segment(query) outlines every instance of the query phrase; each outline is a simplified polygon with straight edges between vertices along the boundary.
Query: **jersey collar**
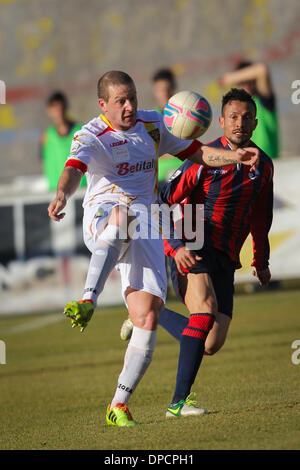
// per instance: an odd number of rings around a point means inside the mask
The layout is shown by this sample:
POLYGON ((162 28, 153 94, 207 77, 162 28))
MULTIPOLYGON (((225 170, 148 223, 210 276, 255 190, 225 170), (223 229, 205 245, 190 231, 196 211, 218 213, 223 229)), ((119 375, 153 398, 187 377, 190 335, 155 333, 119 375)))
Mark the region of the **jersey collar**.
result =
POLYGON ((135 124, 129 129, 125 131, 120 130, 116 130, 111 123, 106 117, 105 115, 101 113, 99 116, 99 118, 103 120, 107 125, 109 129, 115 132, 125 132, 127 133, 132 131, 136 125, 138 121, 140 121, 141 120, 137 119, 135 124))
POLYGON ((114 130, 115 130, 110 122, 105 116, 105 115, 101 113, 99 116, 99 118, 101 118, 108 126, 109 127, 114 130))
POLYGON ((224 148, 226 148, 228 145, 231 150, 231 147, 226 137, 224 136, 221 137, 221 142, 224 148))
MULTIPOLYGON (((231 145, 230 143, 225 136, 222 136, 221 138, 221 142, 224 148, 226 148, 228 145, 230 149, 233 150, 231 145)), ((248 146, 256 147, 256 144, 251 140, 249 140, 249 144, 248 146)))

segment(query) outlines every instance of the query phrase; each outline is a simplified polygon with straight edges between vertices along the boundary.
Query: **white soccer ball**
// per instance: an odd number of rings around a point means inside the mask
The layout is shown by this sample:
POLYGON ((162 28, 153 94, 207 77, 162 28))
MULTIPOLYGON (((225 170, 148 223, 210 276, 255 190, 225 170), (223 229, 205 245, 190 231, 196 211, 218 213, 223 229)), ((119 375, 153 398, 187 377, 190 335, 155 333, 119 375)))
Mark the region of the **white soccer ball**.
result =
POLYGON ((203 135, 209 127, 212 119, 212 110, 207 100, 201 95, 195 92, 189 91, 181 91, 170 98, 165 107, 163 114, 164 123, 169 132, 175 136, 184 139, 194 139, 203 135))

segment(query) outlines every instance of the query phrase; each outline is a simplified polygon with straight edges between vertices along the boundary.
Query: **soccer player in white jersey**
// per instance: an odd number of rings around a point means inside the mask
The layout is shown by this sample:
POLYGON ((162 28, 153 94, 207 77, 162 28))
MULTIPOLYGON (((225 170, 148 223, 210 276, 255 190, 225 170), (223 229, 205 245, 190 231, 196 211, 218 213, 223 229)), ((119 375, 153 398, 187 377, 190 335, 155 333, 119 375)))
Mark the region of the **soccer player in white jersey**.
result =
POLYGON ((110 273, 117 263, 121 276, 123 294, 133 326, 133 332, 125 354, 124 365, 119 377, 116 392, 107 409, 106 423, 115 426, 131 426, 137 424, 132 418, 127 405, 130 397, 150 364, 156 341, 158 316, 165 301, 166 291, 166 280, 163 243, 162 238, 152 235, 148 238, 131 237, 130 226, 138 217, 141 225, 148 226, 147 210, 157 199, 157 159, 168 152, 182 159, 188 158, 194 161, 216 167, 238 163, 244 163, 255 168, 258 163, 258 151, 252 148, 240 150, 236 152, 202 146, 199 142, 178 139, 167 131, 158 112, 138 110, 135 83, 125 72, 111 71, 103 75, 98 82, 98 102, 102 113, 82 127, 81 131, 75 133, 70 154, 58 183, 56 199, 49 204, 48 213, 53 220, 58 221, 64 217, 63 210, 69 198, 77 189, 84 173, 87 178, 87 189, 83 204, 84 209, 83 228, 85 243, 91 252, 91 259, 82 300, 70 302, 66 305, 64 312, 71 320, 73 326, 79 326, 82 331, 91 318, 99 296, 110 273))

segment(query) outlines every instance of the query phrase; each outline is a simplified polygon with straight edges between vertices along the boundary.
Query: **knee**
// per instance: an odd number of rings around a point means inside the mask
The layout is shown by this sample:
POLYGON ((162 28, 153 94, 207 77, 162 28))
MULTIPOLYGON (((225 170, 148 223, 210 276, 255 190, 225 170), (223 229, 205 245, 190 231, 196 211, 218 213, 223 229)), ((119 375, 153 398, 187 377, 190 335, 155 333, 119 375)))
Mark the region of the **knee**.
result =
POLYGON ((158 320, 158 315, 156 318, 156 312, 154 311, 150 311, 146 313, 148 314, 138 315, 140 316, 136 317, 135 324, 137 327, 148 330, 152 330, 156 329, 158 320))
POLYGON ((159 314, 163 306, 163 302, 161 301, 152 306, 150 309, 144 310, 138 312, 134 315, 135 319, 134 324, 138 327, 147 330, 153 330, 157 329, 159 314))
POLYGON ((213 345, 205 346, 205 354, 209 356, 211 356, 218 352, 221 349, 222 345, 223 344, 215 344, 213 345))
POLYGON ((219 351, 222 347, 224 345, 225 339, 221 339, 214 341, 215 342, 209 344, 205 344, 205 351, 206 355, 212 356, 213 355, 219 351))
POLYGON ((203 301, 203 309, 200 311, 207 312, 208 312, 214 315, 216 315, 218 311, 218 305, 215 296, 211 295, 208 295, 203 301))
POLYGON ((198 312, 204 312, 216 315, 218 311, 218 307, 217 302, 214 296, 209 295, 203 298, 195 299, 197 304, 193 306, 193 310, 195 310, 198 312))

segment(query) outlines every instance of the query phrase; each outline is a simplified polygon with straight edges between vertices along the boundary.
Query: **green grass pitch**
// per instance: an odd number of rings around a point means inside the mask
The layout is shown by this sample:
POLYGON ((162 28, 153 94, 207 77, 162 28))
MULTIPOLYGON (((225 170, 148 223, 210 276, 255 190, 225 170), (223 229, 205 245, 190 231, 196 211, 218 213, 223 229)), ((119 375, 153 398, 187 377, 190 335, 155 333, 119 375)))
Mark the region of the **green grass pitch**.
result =
MULTIPOLYGON (((0 365, 0 449, 63 449, 150 450, 239 449, 300 449, 300 365, 292 364, 291 357, 294 351, 291 347, 294 340, 300 339, 300 291, 290 290, 236 296, 233 319, 226 344, 215 356, 205 357, 193 388, 201 405, 210 411, 209 415, 166 420, 165 411, 173 392, 178 355, 178 343, 159 327, 158 343, 152 363, 130 402, 130 410, 140 425, 133 428, 112 428, 105 425, 106 407, 113 395, 121 368, 126 344, 119 339, 120 325, 127 314, 124 307, 99 309, 84 333, 70 327, 70 323, 59 314, 6 318, 0 320, 0 338, 6 342, 6 364, 0 365)), ((167 306, 183 313, 186 308, 177 302, 169 301, 167 306)))

